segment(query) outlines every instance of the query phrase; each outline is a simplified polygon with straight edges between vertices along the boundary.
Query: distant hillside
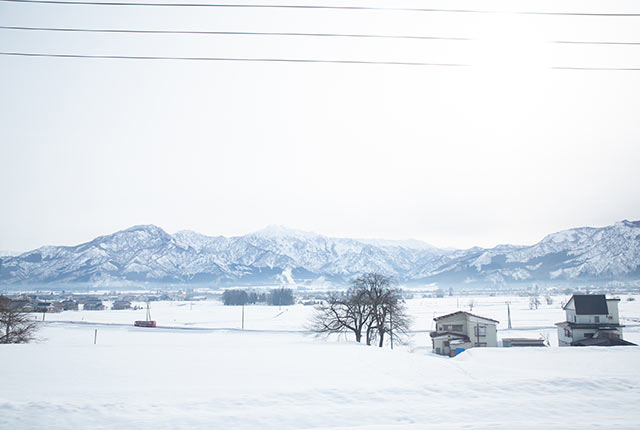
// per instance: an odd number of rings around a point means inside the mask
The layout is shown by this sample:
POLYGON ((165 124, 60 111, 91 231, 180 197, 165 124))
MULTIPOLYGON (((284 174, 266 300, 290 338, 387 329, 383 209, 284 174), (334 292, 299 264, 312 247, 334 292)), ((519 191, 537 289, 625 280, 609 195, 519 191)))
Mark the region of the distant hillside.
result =
POLYGON ((336 238, 274 226, 244 236, 232 237, 210 237, 191 231, 182 231, 171 235, 154 225, 137 226, 72 247, 47 246, 15 256, 0 257, 0 284, 93 283, 107 285, 152 283, 228 285, 233 284, 274 284, 293 281, 299 283, 324 282, 343 284, 359 273, 377 271, 392 276, 402 283, 480 284, 500 285, 522 282, 639 280, 640 276, 640 221, 630 222, 625 220, 603 228, 582 227, 550 234, 537 244, 530 246, 503 245, 490 249, 446 250, 436 248, 419 241, 364 240, 336 238))

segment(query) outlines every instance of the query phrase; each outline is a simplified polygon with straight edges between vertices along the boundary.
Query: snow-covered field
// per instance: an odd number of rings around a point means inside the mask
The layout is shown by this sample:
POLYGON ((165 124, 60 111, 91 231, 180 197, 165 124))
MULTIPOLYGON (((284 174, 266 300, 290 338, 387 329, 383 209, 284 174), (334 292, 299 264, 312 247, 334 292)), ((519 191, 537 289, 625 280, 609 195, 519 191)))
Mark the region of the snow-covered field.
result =
MULTIPOLYGON (((241 307, 225 307, 215 302, 152 302, 152 315, 160 327, 155 329, 133 328, 134 319, 144 319, 144 311, 82 311, 47 314, 39 344, 1 346, 0 358, 0 429, 134 428, 153 429, 197 428, 294 429, 479 428, 638 428, 640 421, 640 347, 586 348, 557 348, 554 323, 564 319, 559 297, 531 311, 526 297, 474 297, 473 313, 499 320, 499 337, 539 337, 540 333, 550 333, 551 348, 487 348, 470 350, 453 359, 432 355, 427 331, 432 329, 433 316, 468 308, 470 297, 416 298, 407 302, 414 321, 410 345, 390 350, 356 344, 349 339, 315 339, 303 331, 314 308, 298 305, 289 307, 245 306, 245 331, 241 331, 241 307), (506 301, 511 302, 513 330, 507 330, 506 301), (93 344, 97 328, 97 345, 93 344)), ((640 302, 621 300, 620 307, 625 339, 640 344, 640 302)))

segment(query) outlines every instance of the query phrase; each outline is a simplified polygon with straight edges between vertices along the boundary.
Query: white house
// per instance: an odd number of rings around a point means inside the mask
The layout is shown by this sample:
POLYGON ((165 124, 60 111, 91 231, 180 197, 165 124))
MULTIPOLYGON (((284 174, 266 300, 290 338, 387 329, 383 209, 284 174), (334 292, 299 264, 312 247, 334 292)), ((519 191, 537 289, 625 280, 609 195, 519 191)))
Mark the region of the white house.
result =
POLYGON ((499 322, 488 318, 482 317, 463 311, 459 311, 454 313, 434 318, 436 325, 435 331, 430 333, 433 345, 433 350, 436 354, 445 355, 454 355, 462 350, 474 347, 497 347, 497 325, 499 322))
POLYGON ((557 323, 559 346, 586 346, 595 345, 602 346, 625 345, 635 345, 622 339, 622 330, 624 326, 619 323, 618 305, 619 299, 607 299, 605 295, 573 295, 563 308, 566 313, 566 321, 557 323))

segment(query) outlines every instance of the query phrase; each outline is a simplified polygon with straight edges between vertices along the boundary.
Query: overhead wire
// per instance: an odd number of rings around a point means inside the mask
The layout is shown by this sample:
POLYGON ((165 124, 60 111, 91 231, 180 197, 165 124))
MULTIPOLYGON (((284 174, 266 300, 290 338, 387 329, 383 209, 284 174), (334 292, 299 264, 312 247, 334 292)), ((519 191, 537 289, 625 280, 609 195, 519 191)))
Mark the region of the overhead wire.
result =
POLYGON ((312 37, 333 37, 356 38, 373 38, 396 39, 438 40, 466 41, 473 39, 458 37, 430 36, 402 35, 366 34, 330 33, 281 32, 257 32, 235 31, 211 31, 189 30, 149 30, 127 29, 106 29, 84 28, 31 27, 29 26, 8 26, 0 25, 0 29, 9 30, 43 31, 64 32, 114 33, 133 34, 182 34, 205 35, 239 35, 262 36, 289 36, 312 37))
MULTIPOLYGON (((218 62, 254 62, 287 63, 334 64, 386 65, 397 66, 446 67, 473 67, 469 64, 397 61, 342 60, 320 59, 273 58, 213 57, 188 57, 166 56, 142 56, 108 55, 65 54, 49 53, 15 52, 0 52, 0 56, 36 57, 53 58, 69 58, 119 60, 164 60, 218 62)), ((640 71, 640 68, 630 67, 584 67, 562 66, 553 66, 548 69, 557 70, 598 71, 640 71)))
POLYGON ((92 1, 82 0, 78 1, 66 0, 0 0, 2 2, 29 4, 81 5, 88 6, 123 6, 146 7, 178 7, 195 8, 199 7, 214 8, 241 8, 300 9, 333 10, 390 11, 413 12, 432 12, 484 14, 488 13, 540 15, 599 17, 640 17, 640 13, 616 13, 557 11, 511 11, 468 9, 431 8, 399 7, 360 6, 346 5, 335 5, 287 4, 211 3, 172 3, 142 2, 92 1))
POLYGON ((558 44, 565 44, 588 45, 628 45, 632 46, 636 45, 640 45, 640 42, 628 42, 606 41, 577 41, 560 40, 556 41, 551 41, 551 43, 558 44))
POLYGON ((628 67, 584 67, 562 66, 555 66, 550 69, 559 70, 570 70, 593 71, 640 71, 640 68, 628 67))
POLYGON ((215 8, 244 8, 275 9, 300 9, 323 10, 350 10, 373 11, 392 11, 415 12, 441 12, 464 13, 491 13, 495 11, 487 11, 472 9, 419 8, 403 7, 354 6, 352 5, 329 5, 325 4, 321 5, 303 4, 271 4, 227 3, 169 3, 147 2, 123 2, 101 1, 80 1, 58 0, 0 0, 0 2, 44 4, 71 5, 98 6, 119 6, 152 7, 215 8))
MULTIPOLYGON (((52 0, 0 0, 0 2, 70 5, 111 6, 188 7, 236 8, 254 8, 356 10, 472 13, 504 13, 534 15, 580 16, 623 17, 639 17, 640 13, 594 13, 588 12, 498 11, 467 9, 420 8, 335 5, 267 4, 195 3, 169 3, 52 0)), ((7 30, 100 33, 220 35, 276 36, 289 37, 329 37, 440 40, 468 41, 474 39, 459 37, 374 34, 337 33, 279 32, 221 31, 189 30, 102 29, 98 28, 76 28, 9 26, 1 25, 0 29, 7 30)), ((196 57, 162 56, 93 55, 21 52, 0 52, 0 55, 34 57, 108 59, 143 60, 222 61, 259 62, 331 63, 421 66, 470 66, 465 64, 422 62, 387 61, 342 60, 279 58, 196 57)), ((640 45, 640 42, 586 41, 557 40, 549 43, 584 45, 626 45, 631 46, 640 45)), ((559 70, 640 70, 636 68, 596 67, 550 67, 559 70)))
MULTIPOLYGON (((16 26, 0 25, 0 30, 33 31, 68 32, 91 33, 142 34, 174 34, 197 35, 230 35, 267 36, 295 37, 360 38, 402 39, 417 40, 439 40, 462 41, 471 41, 477 39, 466 37, 431 36, 411 35, 375 34, 340 33, 320 33, 298 32, 265 32, 243 31, 218 31, 196 30, 168 30, 146 29, 115 29, 93 28, 72 28, 50 27, 16 26)), ((610 41, 589 41, 567 40, 554 40, 548 42, 555 44, 598 45, 620 45, 639 46, 640 42, 610 41)))
POLYGON ((0 52, 0 55, 7 56, 40 57, 67 58, 104 59, 145 60, 166 60, 199 61, 241 62, 261 62, 284 63, 315 63, 338 64, 357 64, 380 65, 411 66, 457 67, 468 67, 468 64, 446 63, 418 62, 396 61, 378 61, 356 60, 307 59, 285 58, 265 58, 221 57, 189 57, 167 56, 137 56, 115 55, 96 55, 74 54, 40 53, 18 52, 0 52))

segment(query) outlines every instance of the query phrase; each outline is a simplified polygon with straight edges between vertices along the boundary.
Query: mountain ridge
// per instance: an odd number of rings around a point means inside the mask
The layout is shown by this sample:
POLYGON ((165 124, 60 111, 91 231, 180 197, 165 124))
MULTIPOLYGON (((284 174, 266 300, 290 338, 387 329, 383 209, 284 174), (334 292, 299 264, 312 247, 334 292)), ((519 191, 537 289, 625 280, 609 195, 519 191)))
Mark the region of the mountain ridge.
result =
POLYGON ((277 284, 285 271, 292 273, 297 282, 304 284, 319 282, 345 284, 360 273, 375 271, 391 276, 401 283, 418 283, 500 285, 527 282, 554 282, 640 280, 640 221, 623 220, 605 227, 579 227, 549 234, 536 244, 524 246, 504 244, 492 248, 442 249, 417 240, 398 240, 335 238, 274 225, 242 236, 207 236, 191 230, 182 230, 172 234, 155 225, 138 225, 73 246, 45 246, 17 255, 0 257, 0 284, 66 283, 127 284, 205 284, 216 285, 243 284, 277 284))

